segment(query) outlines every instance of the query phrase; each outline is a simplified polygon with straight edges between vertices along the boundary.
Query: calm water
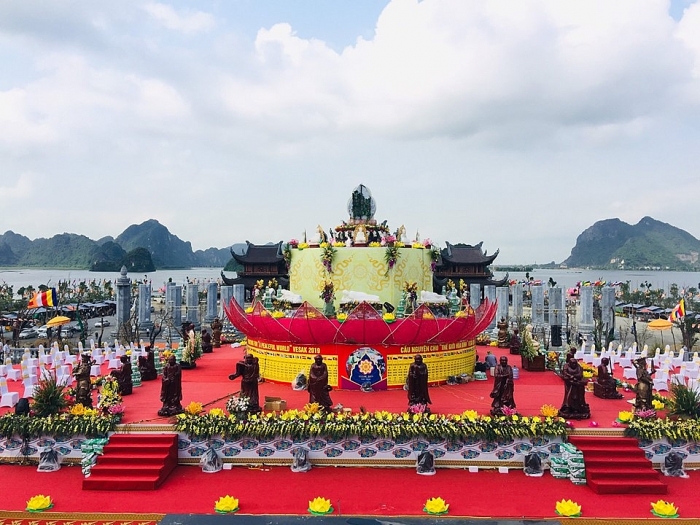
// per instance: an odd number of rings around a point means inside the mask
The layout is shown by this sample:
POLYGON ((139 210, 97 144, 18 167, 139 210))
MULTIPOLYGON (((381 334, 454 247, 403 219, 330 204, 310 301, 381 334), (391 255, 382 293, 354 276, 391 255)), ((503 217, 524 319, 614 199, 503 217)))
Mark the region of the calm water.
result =
MULTIPOLYGON (((623 271, 605 271, 566 269, 554 269, 550 270, 534 270, 529 273, 531 277, 546 284, 550 277, 560 286, 567 288, 575 286, 577 282, 604 280, 608 282, 623 281, 630 281, 632 289, 638 288, 641 283, 648 281, 654 290, 660 288, 668 291, 670 285, 675 283, 681 288, 693 286, 700 288, 700 272, 623 271)), ((20 287, 31 285, 35 287, 44 284, 50 286, 61 280, 79 281, 97 279, 108 279, 114 282, 120 275, 116 272, 90 272, 86 270, 39 269, 9 269, 0 271, 0 281, 13 286, 15 291, 20 287)), ((220 279, 220 268, 195 268, 187 270, 162 270, 145 274, 141 273, 127 275, 133 280, 141 280, 146 279, 152 283, 154 290, 161 288, 171 277, 174 282, 182 284, 188 280, 203 283, 220 279)), ((525 280, 525 272, 509 272, 509 279, 525 280)), ((502 278, 506 272, 495 272, 495 277, 502 278)), ((228 273, 227 277, 234 277, 236 273, 228 273)))

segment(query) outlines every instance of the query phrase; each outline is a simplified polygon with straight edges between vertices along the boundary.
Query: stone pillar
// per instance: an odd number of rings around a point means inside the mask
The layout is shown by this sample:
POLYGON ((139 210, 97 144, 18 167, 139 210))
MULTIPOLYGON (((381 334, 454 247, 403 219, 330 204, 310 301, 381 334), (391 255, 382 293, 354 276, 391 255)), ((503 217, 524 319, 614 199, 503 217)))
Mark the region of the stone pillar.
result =
POLYGON ((593 305, 593 287, 589 286, 582 286, 580 289, 580 314, 579 331, 584 337, 585 341, 588 341, 589 337, 592 333, 594 328, 593 305))
MULTIPOLYGON (((484 285, 484 299, 488 299, 489 303, 494 303, 496 300, 496 289, 495 285, 484 285)), ((492 330, 496 330, 497 318, 495 317, 488 326, 487 329, 492 330)))
POLYGON ((563 296, 563 291, 561 287, 554 287, 549 289, 549 321, 551 337, 551 346, 555 348, 559 348, 563 346, 562 333, 562 328, 565 314, 563 296))
POLYGON ((216 282, 210 282, 207 286, 207 297, 206 308, 205 323, 211 323, 217 316, 217 302, 218 286, 216 282))
POLYGON ((523 285, 520 283, 511 286, 512 304, 512 316, 516 319, 522 318, 523 314, 523 285))
POLYGON ((233 296, 237 302, 241 307, 241 308, 245 308, 245 286, 242 284, 233 285, 233 296))
POLYGON ((605 286, 602 288, 601 307, 601 320, 604 330, 603 335, 605 339, 605 343, 609 345, 612 340, 608 340, 608 332, 615 327, 615 316, 614 309, 616 300, 615 295, 615 288, 610 286, 605 286))
POLYGON ((481 289, 480 284, 476 283, 470 283, 470 306, 476 310, 480 306, 481 302, 481 289))
POLYGON ((190 283, 187 285, 186 310, 186 320, 194 325, 196 330, 200 329, 199 308, 199 289, 198 284, 190 283))
POLYGON ((532 323, 535 328, 541 328, 544 323, 544 289, 542 285, 531 285, 532 303, 532 311, 531 315, 532 319, 532 323))
POLYGON ((220 297, 221 295, 220 302, 221 308, 220 319, 226 323, 228 319, 225 313, 224 306, 229 306, 230 302, 233 297, 233 286, 222 286, 220 290, 220 297))
POLYGON ((171 314, 173 324, 179 331, 182 321, 182 315, 181 311, 182 303, 182 286, 172 283, 168 283, 166 287, 166 310, 171 314))
POLYGON ((509 289, 506 285, 506 287, 500 287, 496 288, 496 299, 498 303, 497 311, 496 316, 496 321, 500 321, 501 318, 509 319, 509 289))
POLYGON ((127 270, 125 266, 122 266, 120 276, 117 280, 116 284, 117 288, 117 329, 118 333, 122 332, 122 326, 130 322, 131 296, 131 279, 127 277, 127 270))
POLYGON ((148 331, 152 330, 154 325, 151 319, 151 285, 147 284, 138 284, 138 308, 139 330, 142 331, 148 331))

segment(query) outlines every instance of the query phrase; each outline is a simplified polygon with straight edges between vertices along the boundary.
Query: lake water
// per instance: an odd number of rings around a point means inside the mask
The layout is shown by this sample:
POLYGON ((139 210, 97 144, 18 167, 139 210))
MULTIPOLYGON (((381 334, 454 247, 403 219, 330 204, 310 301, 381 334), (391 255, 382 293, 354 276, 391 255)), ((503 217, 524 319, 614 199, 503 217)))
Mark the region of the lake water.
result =
MULTIPOLYGON (((612 271, 569 269, 553 269, 543 270, 535 269, 529 273, 530 277, 541 281, 546 285, 550 277, 561 287, 568 288, 575 286, 577 282, 603 280, 607 282, 630 281, 632 289, 638 288, 641 283, 648 281, 654 289, 668 290, 671 284, 676 284, 681 288, 693 286, 700 288, 700 272, 629 271, 612 271)), ((108 279, 114 282, 119 276, 119 272, 90 272, 86 270, 44 269, 17 269, 0 269, 0 281, 13 286, 15 291, 21 287, 31 285, 35 287, 44 284, 48 286, 55 285, 59 280, 82 281, 108 279)), ((154 290, 163 286, 170 278, 174 282, 182 284, 188 280, 200 283, 220 280, 221 268, 195 268, 184 270, 162 270, 145 274, 127 274, 133 281, 146 279, 151 282, 154 290)), ((509 272, 509 279, 525 280, 525 272, 509 272)), ((495 278, 505 277, 506 272, 495 272, 495 278)), ((235 273, 227 273, 227 277, 234 277, 235 273)))

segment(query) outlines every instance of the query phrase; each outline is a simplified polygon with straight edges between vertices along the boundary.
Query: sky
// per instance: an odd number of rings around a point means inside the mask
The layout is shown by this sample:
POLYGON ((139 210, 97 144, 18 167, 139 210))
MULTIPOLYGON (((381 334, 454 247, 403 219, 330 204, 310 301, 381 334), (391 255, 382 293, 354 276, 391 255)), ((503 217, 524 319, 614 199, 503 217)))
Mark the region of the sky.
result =
POLYGON ((321 226, 327 231, 348 218, 347 203, 353 189, 362 183, 370 189, 377 203, 376 218, 395 229, 404 224, 410 239, 473 244, 481 242, 488 253, 500 250, 496 265, 561 262, 569 256, 579 234, 599 220, 618 218, 632 225, 647 215, 700 236, 700 3, 689 0, 588 0, 584 2, 521 0, 228 0, 167 2, 124 0, 117 2, 4 0, 0 12, 0 232, 11 230, 33 239, 69 232, 96 239, 118 235, 129 226, 154 218, 195 249, 222 248, 247 240, 258 243, 299 238, 321 226))

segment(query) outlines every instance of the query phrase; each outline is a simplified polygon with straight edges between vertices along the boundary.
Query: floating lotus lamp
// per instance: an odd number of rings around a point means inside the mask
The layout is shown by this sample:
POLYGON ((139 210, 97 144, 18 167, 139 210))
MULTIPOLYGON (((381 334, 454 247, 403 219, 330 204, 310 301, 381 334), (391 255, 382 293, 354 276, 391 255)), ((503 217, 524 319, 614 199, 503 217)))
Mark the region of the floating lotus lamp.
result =
POLYGON ((679 515, 678 510, 673 503, 670 503, 663 500, 660 500, 654 503, 651 503, 652 509, 651 511, 655 516, 663 518, 677 518, 679 515))
POLYGON ((396 314, 387 312, 383 314, 383 320, 388 323, 392 323, 397 320, 396 319, 395 315, 396 314))
POLYGON ((215 512, 222 514, 226 514, 235 512, 239 510, 239 499, 227 495, 219 498, 215 503, 215 512))
POLYGON ((311 514, 318 515, 323 515, 332 513, 334 509, 331 505, 331 500, 321 497, 317 497, 313 500, 309 501, 308 510, 311 514))
POLYGON ((634 415, 635 414, 631 411, 619 411, 617 421, 621 423, 628 423, 633 420, 634 415))
POLYGON ((448 513, 449 505, 442 498, 439 497, 435 498, 431 498, 426 501, 423 511, 429 514, 434 515, 443 515, 448 513))
POLYGON ((30 498, 27 502, 26 510, 30 512, 41 512, 45 510, 49 509, 53 507, 53 502, 50 496, 41 495, 37 495, 30 498))
POLYGON ((191 415, 196 415, 200 414, 203 410, 203 406, 201 402, 191 401, 185 408, 185 412, 186 412, 191 415))
POLYGON ((557 502, 556 503, 555 510, 558 515, 565 517, 577 517, 581 516, 581 506, 571 500, 562 500, 557 502))

